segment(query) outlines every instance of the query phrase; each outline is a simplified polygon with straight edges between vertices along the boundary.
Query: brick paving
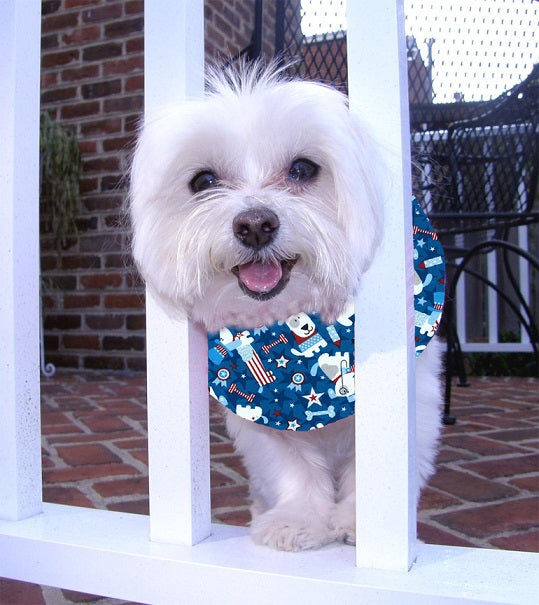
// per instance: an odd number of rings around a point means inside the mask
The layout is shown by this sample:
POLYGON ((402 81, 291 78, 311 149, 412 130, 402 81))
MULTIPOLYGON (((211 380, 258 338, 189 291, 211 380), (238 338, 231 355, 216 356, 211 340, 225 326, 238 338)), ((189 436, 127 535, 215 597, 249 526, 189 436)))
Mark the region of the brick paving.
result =
MULTIPOLYGON (((418 536, 427 543, 485 547, 539 552, 539 411, 538 380, 523 378, 473 378, 471 388, 454 388, 453 410, 458 419, 455 425, 445 427, 437 471, 422 495, 418 517, 418 536)), ((148 511, 147 435, 144 374, 61 372, 54 378, 42 382, 42 415, 44 500, 52 502, 144 514, 148 511)), ((226 434, 222 417, 216 406, 210 409, 212 512, 214 521, 244 526, 249 521, 246 473, 226 434)), ((58 605, 78 603, 117 605, 125 602, 13 581, 0 580, 0 605, 58 605)))

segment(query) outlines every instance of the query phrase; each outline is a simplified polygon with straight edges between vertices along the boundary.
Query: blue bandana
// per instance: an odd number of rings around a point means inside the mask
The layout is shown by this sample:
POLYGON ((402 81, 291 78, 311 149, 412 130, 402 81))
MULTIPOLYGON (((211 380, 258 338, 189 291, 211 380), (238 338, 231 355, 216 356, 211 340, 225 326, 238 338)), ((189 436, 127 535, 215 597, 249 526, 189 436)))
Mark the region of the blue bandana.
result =
MULTIPOLYGON (((325 325, 318 314, 299 313, 272 325, 249 330, 236 327, 221 328, 219 335, 209 335, 209 392, 223 405, 243 418, 275 429, 301 431, 319 428, 353 414, 355 401, 354 377, 354 304, 349 303, 334 323, 325 325)), ((442 246, 417 201, 413 199, 414 268, 415 272, 414 295, 416 356, 422 352, 436 331, 442 313, 444 298, 445 264, 442 246)))

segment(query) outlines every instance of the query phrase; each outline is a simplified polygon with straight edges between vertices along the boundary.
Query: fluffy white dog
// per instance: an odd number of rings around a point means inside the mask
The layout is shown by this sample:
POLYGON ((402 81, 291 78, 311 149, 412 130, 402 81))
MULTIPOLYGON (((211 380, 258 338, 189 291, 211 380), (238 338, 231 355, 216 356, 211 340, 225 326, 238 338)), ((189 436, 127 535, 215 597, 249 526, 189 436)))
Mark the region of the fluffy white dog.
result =
MULTIPOLYGON (((382 236, 382 204, 372 149, 356 117, 349 112, 346 97, 330 87, 311 82, 289 80, 277 70, 256 66, 211 73, 206 98, 163 108, 158 114, 147 116, 132 163, 130 213, 134 232, 133 255, 148 286, 171 316, 188 316, 213 332, 226 325, 241 325, 247 330, 303 312, 318 312, 327 323, 335 321, 357 290, 363 273, 368 269, 382 236)), ((335 540, 355 543, 354 421, 352 416, 316 430, 299 432, 266 428, 227 411, 227 427, 243 457, 250 477, 252 523, 250 530, 254 542, 285 550, 317 548, 335 540)), ((422 390, 417 402, 418 486, 423 487, 433 471, 440 426, 439 349, 433 342, 418 360, 417 371, 422 390)))

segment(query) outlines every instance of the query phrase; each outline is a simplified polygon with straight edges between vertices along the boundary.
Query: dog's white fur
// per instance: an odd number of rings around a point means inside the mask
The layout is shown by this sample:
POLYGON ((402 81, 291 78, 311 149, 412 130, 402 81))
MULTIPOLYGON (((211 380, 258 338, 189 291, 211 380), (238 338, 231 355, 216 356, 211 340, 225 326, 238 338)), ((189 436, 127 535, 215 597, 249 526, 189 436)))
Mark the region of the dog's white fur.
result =
MULTIPOLYGON (((259 66, 211 73, 206 98, 166 107, 146 118, 132 162, 130 212, 134 232, 133 255, 148 286, 171 316, 189 316, 213 332, 226 325, 241 325, 247 329, 275 322, 301 312, 318 311, 326 321, 334 321, 359 287, 361 276, 369 267, 382 235, 383 207, 373 150, 357 118, 349 112, 345 96, 329 87, 310 82, 285 79, 277 70, 259 66), (253 261, 272 263, 298 258, 285 288, 271 299, 258 301, 245 294, 231 268, 253 261), (277 214, 280 225, 271 243, 255 251, 233 235, 232 219, 244 210, 265 207, 277 214), (320 167, 316 177, 303 183, 289 178, 289 167, 298 158, 308 159, 320 167), (189 184, 195 175, 206 170, 217 176, 217 185, 195 194, 189 184)), ((227 411, 227 427, 249 471, 252 504, 251 534, 255 542, 286 550, 315 548, 335 540, 355 541, 354 422, 351 417, 307 433, 264 428, 227 411)), ((417 401, 418 484, 422 488, 432 473, 440 428, 439 347, 433 342, 417 361, 417 379, 422 388, 417 401)))

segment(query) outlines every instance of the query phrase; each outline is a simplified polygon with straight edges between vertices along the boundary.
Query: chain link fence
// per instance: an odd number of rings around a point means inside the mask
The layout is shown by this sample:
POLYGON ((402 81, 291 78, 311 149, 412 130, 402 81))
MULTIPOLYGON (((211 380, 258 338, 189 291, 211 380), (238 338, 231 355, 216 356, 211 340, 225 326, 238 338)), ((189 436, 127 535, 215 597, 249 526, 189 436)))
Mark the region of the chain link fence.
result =
MULTIPOLYGON (((497 212, 524 214, 531 211, 537 173, 533 161, 536 155, 537 71, 533 69, 539 58, 535 33, 539 19, 539 3, 528 0, 453 0, 449 2, 406 0, 405 18, 412 155, 414 159, 414 193, 431 214, 497 212), (455 155, 465 156, 472 165, 478 156, 497 158, 497 166, 490 176, 485 174, 486 167, 466 170, 466 174, 455 175, 455 155), (516 156, 522 158, 504 171, 502 160, 516 156), (462 129, 449 141, 448 130, 462 129), (516 191, 519 195, 511 200, 508 191, 516 191), (512 129, 499 129, 509 124, 514 125, 512 129), (458 139, 455 150, 450 145, 458 139)), ((290 70, 293 74, 330 83, 346 92, 347 88, 346 3, 341 0, 285 0, 278 2, 276 30, 277 47, 284 59, 293 63, 290 70)))
POLYGON ((347 93, 347 57, 346 34, 346 3, 339 0, 314 1, 306 2, 302 0, 283 0, 280 4, 276 25, 276 47, 285 61, 291 63, 290 72, 304 78, 324 81, 347 93))

